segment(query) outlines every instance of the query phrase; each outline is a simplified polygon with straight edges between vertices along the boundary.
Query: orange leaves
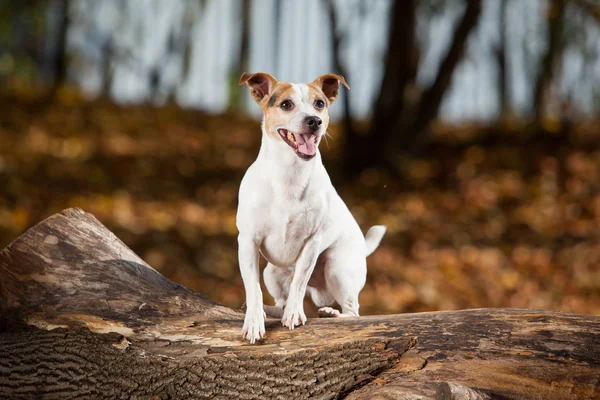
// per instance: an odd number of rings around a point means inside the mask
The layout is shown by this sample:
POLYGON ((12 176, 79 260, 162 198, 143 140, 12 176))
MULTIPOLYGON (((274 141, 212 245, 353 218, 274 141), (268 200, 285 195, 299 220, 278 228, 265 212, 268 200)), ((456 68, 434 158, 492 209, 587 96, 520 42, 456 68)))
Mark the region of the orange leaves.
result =
MULTIPOLYGON (((365 170, 355 182, 336 187, 364 230, 381 222, 389 227, 381 247, 368 260, 368 279, 361 296, 361 312, 366 314, 482 307, 540 307, 585 313, 600 313, 600 150, 595 139, 579 146, 576 139, 557 148, 553 140, 533 144, 521 136, 501 136, 486 144, 468 145, 485 133, 479 126, 456 129, 435 125, 442 138, 425 157, 399 160, 401 179, 378 169, 365 170)), ((4 246, 31 225, 61 209, 76 206, 94 214, 149 263, 163 274, 231 307, 240 307, 245 296, 238 269, 235 216, 239 183, 244 172, 256 156, 261 136, 258 122, 231 116, 210 116, 171 107, 160 108, 138 107, 119 108, 109 104, 84 104, 79 107, 56 105, 40 108, 26 102, 3 103, 0 128, 0 247, 4 246)), ((332 126, 330 143, 321 147, 326 166, 332 171, 343 153, 340 127, 332 126)), ((589 135, 597 135, 597 129, 589 126, 589 135)))
POLYGON ((30 216, 27 210, 20 208, 16 208, 10 213, 8 221, 9 226, 11 226, 19 230, 23 230, 27 228, 30 222, 30 216))

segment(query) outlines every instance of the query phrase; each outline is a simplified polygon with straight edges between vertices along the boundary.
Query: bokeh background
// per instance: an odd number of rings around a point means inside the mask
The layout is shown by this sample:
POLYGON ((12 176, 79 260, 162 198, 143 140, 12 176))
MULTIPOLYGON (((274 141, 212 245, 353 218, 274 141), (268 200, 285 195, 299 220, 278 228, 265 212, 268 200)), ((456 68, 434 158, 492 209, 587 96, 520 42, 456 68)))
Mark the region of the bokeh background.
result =
POLYGON ((332 107, 333 123, 321 150, 334 184, 364 230, 375 223, 389 226, 381 247, 369 258, 368 282, 360 297, 362 314, 410 312, 481 307, 535 307, 600 315, 600 4, 592 0, 368 0, 0 0, 0 249, 32 225, 66 207, 80 207, 93 214, 160 273, 230 307, 240 307, 245 296, 238 268, 235 218, 239 181, 256 156, 260 144, 259 109, 250 99, 247 89, 236 84, 242 71, 268 71, 282 81, 307 82, 324 73, 342 73, 352 88, 332 107))

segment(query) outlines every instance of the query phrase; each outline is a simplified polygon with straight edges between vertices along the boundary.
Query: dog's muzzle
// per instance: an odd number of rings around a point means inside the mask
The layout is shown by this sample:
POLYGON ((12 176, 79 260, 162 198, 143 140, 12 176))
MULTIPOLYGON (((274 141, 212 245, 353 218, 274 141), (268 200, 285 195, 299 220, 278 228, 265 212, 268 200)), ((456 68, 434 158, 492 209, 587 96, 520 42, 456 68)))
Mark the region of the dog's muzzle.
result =
POLYGON ((320 136, 313 133, 303 133, 297 134, 283 128, 276 130, 281 137, 295 152, 299 157, 305 160, 311 160, 316 154, 318 145, 320 140, 320 136))

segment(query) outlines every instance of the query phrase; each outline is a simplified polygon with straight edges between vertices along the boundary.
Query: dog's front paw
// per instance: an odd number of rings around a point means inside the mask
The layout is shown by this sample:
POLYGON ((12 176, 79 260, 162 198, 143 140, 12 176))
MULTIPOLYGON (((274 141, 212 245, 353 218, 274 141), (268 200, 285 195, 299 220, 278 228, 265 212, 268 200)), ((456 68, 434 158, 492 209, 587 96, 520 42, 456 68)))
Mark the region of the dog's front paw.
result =
POLYGON ((244 323, 242 330, 242 337, 249 340, 250 344, 254 344, 258 340, 259 340, 265 336, 265 314, 261 307, 258 311, 254 312, 247 310, 244 323))
POLYGON ((291 330, 293 330, 295 326, 299 326, 300 324, 304 325, 307 319, 302 306, 297 306, 295 307, 288 305, 285 307, 282 319, 282 325, 289 328, 291 330))

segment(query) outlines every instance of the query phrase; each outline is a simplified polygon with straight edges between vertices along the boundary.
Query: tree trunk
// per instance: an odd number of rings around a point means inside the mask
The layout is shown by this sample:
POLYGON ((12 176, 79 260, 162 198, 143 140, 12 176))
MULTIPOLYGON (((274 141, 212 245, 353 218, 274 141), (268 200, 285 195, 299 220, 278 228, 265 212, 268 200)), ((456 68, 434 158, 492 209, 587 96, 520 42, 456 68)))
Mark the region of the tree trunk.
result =
POLYGON ((66 83, 68 63, 67 46, 67 39, 70 22, 69 9, 69 4, 68 0, 57 0, 58 20, 57 44, 54 57, 53 74, 53 86, 52 93, 56 94, 57 90, 66 83))
POLYGON ((451 45, 445 57, 442 61, 439 68, 438 73, 434 81, 431 85, 422 95, 414 121, 409 125, 403 127, 400 121, 397 137, 401 140, 395 140, 394 136, 390 137, 396 144, 394 147, 398 148, 398 143, 403 143, 407 148, 416 145, 420 145, 428 139, 428 135, 427 131, 431 122, 437 117, 443 97, 450 85, 453 74, 456 67, 462 58, 465 50, 467 39, 479 20, 481 12, 481 0, 468 0, 466 9, 464 14, 454 33, 451 45))
POLYGON ((544 55, 534 90, 534 114, 536 126, 541 127, 543 123, 545 108, 549 90, 554 77, 557 62, 562 54, 562 37, 565 9, 565 4, 564 0, 552 0, 548 14, 548 44, 545 55, 544 55))
POLYGON ((250 35, 250 0, 242 0, 241 7, 240 45, 239 57, 236 70, 232 79, 233 84, 230 85, 231 89, 231 102, 230 106, 233 111, 237 111, 239 112, 243 110, 243 103, 241 93, 245 93, 239 89, 238 83, 239 79, 244 72, 248 72, 249 43, 250 35))
POLYGON ((496 52, 496 57, 498 65, 498 77, 499 121, 505 121, 512 113, 510 99, 510 93, 508 67, 508 53, 507 49, 508 43, 508 26, 509 22, 507 15, 507 11, 509 3, 508 0, 504 0, 499 6, 500 7, 499 20, 499 43, 496 52))
POLYGON ((242 398, 455 399, 459 398, 592 399, 600 395, 600 317, 539 310, 485 309, 339 319, 314 319, 293 331, 282 328, 279 320, 267 320, 267 337, 257 345, 249 345, 240 338, 243 314, 211 301, 178 284, 171 282, 145 263, 92 216, 77 209, 68 209, 34 226, 0 253, 0 398, 20 399, 119 398, 179 399, 200 398, 242 398))
POLYGON ((438 73, 431 86, 419 96, 416 81, 419 57, 419 50, 415 43, 415 32, 417 4, 414 0, 398 1, 393 2, 391 26, 384 72, 380 92, 374 110, 368 135, 362 136, 355 131, 348 141, 346 172, 351 176, 368 167, 383 167, 393 172, 397 163, 398 154, 410 152, 427 141, 428 137, 427 132, 429 125, 438 114, 443 97, 451 83, 451 79, 455 69, 462 57, 468 36, 478 22, 481 11, 481 0, 468 0, 465 12, 454 33, 450 48, 441 63, 438 73))
POLYGON ((103 98, 109 99, 111 97, 111 93, 113 84, 114 72, 114 68, 113 64, 114 58, 114 48, 113 39, 110 35, 105 41, 102 46, 101 72, 102 82, 101 86, 100 95, 103 98))
POLYGON ((409 86, 414 85, 418 61, 418 55, 415 42, 416 4, 414 0, 392 1, 387 52, 384 63, 384 71, 378 97, 375 103, 371 120, 371 125, 366 135, 362 135, 358 130, 353 130, 347 133, 346 147, 344 151, 346 158, 345 168, 347 176, 354 176, 366 168, 385 164, 385 160, 382 156, 385 152, 387 136, 396 134, 391 129, 405 105, 405 97, 409 86))
POLYGON ((600 6, 597 4, 591 3, 585 0, 575 0, 574 3, 579 7, 588 13, 591 17, 595 19, 596 22, 600 23, 600 6))
MULTIPOLYGON (((342 62, 341 55, 341 48, 342 36, 339 31, 337 17, 335 9, 335 4, 334 0, 328 0, 326 5, 327 5, 329 20, 331 40, 332 40, 332 55, 335 72, 343 76, 348 80, 348 77, 346 69, 342 62)), ((347 92, 342 96, 343 106, 343 115, 342 126, 345 134, 346 148, 350 148, 362 145, 356 142, 357 138, 353 125, 349 96, 347 92)))

